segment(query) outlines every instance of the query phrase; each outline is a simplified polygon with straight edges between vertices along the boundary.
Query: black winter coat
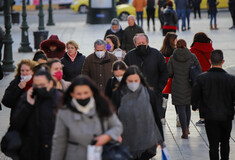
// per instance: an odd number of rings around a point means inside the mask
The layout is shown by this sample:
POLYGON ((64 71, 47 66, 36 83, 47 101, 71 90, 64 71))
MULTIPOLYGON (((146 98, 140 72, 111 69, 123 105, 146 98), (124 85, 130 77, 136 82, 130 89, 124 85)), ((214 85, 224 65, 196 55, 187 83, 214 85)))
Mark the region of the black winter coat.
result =
POLYGON ((173 8, 168 6, 164 11, 163 13, 164 21, 164 25, 171 26, 177 26, 177 22, 178 18, 177 20, 177 15, 174 9, 173 8))
POLYGON ((110 78, 107 82, 105 90, 105 95, 109 97, 111 100, 113 92, 113 91, 117 86, 118 82, 119 83, 117 79, 115 77, 111 77, 113 78, 110 78))
POLYGON ((26 99, 27 95, 25 93, 21 98, 14 115, 13 116, 12 124, 11 124, 13 128, 15 128, 19 130, 21 134, 22 142, 23 143, 19 154, 20 160, 50 160, 51 149, 52 143, 52 138, 54 130, 56 113, 56 109, 59 101, 62 95, 59 91, 55 89, 50 89, 51 97, 47 98, 48 99, 37 98, 35 103, 33 106, 28 103, 26 99))
MULTIPOLYGON (((155 121, 164 140, 164 136, 162 126, 162 124, 160 120, 158 110, 157 108, 156 95, 153 90, 149 89, 148 88, 148 92, 150 97, 150 102, 153 110, 153 114, 155 119, 155 121)), ((122 95, 122 91, 119 89, 115 91, 112 96, 112 101, 116 107, 116 109, 117 111, 120 106, 121 100, 124 95, 122 95)))
POLYGON ((63 79, 67 81, 71 81, 73 79, 77 76, 81 74, 82 67, 86 57, 80 53, 78 52, 77 51, 77 55, 73 63, 70 58, 67 54, 68 53, 65 53, 63 58, 61 58, 61 61, 63 65, 63 79))
POLYGON ((195 65, 200 66, 200 65, 195 55, 190 52, 187 48, 178 48, 174 50, 173 54, 170 58, 167 65, 168 67, 169 77, 172 78, 173 78, 172 83, 171 89, 172 97, 172 104, 175 105, 189 105, 191 101, 191 88, 192 88, 189 82, 189 76, 190 66, 192 63, 192 61, 195 65))
POLYGON ((207 3, 209 7, 209 13, 212 14, 216 14, 217 12, 217 1, 215 0, 208 0, 207 3))
POLYGON ((161 53, 161 52, 154 48, 148 47, 147 52, 149 52, 145 55, 139 55, 136 51, 136 49, 134 49, 127 53, 124 60, 125 62, 128 66, 133 65, 137 65, 143 74, 147 79, 148 84, 154 89, 156 95, 158 96, 162 91, 167 83, 168 77, 167 65, 164 57, 161 53))
POLYGON ((111 34, 116 35, 119 39, 120 44, 122 44, 122 40, 123 32, 124 32, 122 28, 121 27, 119 31, 115 33, 110 29, 107 30, 105 34, 104 39, 105 41, 106 36, 111 34))
POLYGON ((144 33, 143 29, 139 26, 135 24, 134 26, 129 26, 125 29, 123 34, 122 45, 121 45, 123 50, 126 50, 126 52, 130 51, 131 49, 135 48, 135 46, 133 42, 133 40, 134 36, 138 33, 144 33))
POLYGON ((234 115, 235 93, 235 77, 227 73, 227 72, 220 68, 212 68, 198 76, 196 81, 193 87, 192 94, 192 100, 193 110, 196 110, 198 108, 203 115, 206 120, 210 120, 223 121, 230 120, 234 119, 234 115), (195 107, 198 106, 200 107, 195 107))
POLYGON ((2 101, 2 104, 7 107, 10 108, 11 108, 10 119, 10 123, 12 119, 12 116, 14 113, 16 107, 19 101, 21 96, 22 96, 24 92, 23 89, 19 88, 18 84, 20 83, 20 78, 19 76, 17 77, 13 80, 11 81, 9 85, 5 91, 2 101))

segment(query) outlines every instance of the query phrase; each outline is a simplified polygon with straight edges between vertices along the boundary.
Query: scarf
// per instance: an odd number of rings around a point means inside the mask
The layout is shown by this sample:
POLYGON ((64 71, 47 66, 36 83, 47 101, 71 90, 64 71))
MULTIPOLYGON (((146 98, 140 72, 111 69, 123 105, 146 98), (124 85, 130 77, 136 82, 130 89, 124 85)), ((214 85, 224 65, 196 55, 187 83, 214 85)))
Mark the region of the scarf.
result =
POLYGON ((151 104, 150 103, 150 97, 147 88, 140 84, 140 86, 135 92, 131 92, 128 88, 124 88, 125 95, 122 97, 120 106, 118 110, 118 114, 119 118, 123 125, 123 134, 122 136, 123 140, 123 144, 128 147, 129 150, 134 157, 134 159, 139 158, 143 152, 144 152, 155 145, 159 142, 162 141, 162 137, 160 132, 155 122, 155 120, 151 104))
POLYGON ((85 106, 81 106, 77 101, 77 100, 73 98, 71 103, 72 103, 73 106, 80 112, 86 115, 93 114, 94 111, 95 113, 95 101, 93 97, 91 97, 89 103, 85 106))

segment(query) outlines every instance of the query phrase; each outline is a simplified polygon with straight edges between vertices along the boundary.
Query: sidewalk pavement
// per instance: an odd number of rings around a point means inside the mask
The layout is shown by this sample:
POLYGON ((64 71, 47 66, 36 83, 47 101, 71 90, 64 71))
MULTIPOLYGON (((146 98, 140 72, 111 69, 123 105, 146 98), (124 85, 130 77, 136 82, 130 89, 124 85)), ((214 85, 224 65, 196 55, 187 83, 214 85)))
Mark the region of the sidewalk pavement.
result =
MULTIPOLYGON (((167 124, 163 126, 165 137, 165 142, 170 155, 171 155, 172 160, 205 160, 209 159, 208 148, 208 142, 204 126, 199 127, 194 124, 199 120, 198 112, 192 112, 190 128, 191 133, 188 140, 181 139, 181 128, 176 127, 176 116, 174 107, 169 100, 168 105, 166 118, 167 124)), ((80 52, 87 56, 94 51, 93 44, 96 39, 103 39, 105 32, 110 26, 109 24, 101 25, 90 25, 85 23, 86 15, 79 15, 69 10, 56 10, 54 13, 54 20, 56 24, 55 26, 46 26, 46 30, 49 30, 49 35, 54 34, 58 35, 59 39, 65 43, 69 40, 74 40, 79 44, 80 52)), ((182 38, 186 40, 188 49, 190 47, 194 34, 198 32, 205 32, 213 41, 213 47, 216 49, 223 49, 225 60, 224 68, 235 64, 235 39, 234 41, 235 34, 235 30, 229 30, 228 28, 232 25, 232 21, 229 12, 223 12, 218 14, 217 19, 219 30, 215 30, 211 31, 209 28, 209 20, 206 13, 202 13, 202 19, 195 19, 191 18, 191 30, 183 32, 177 32, 178 36, 178 40, 182 38)), ((18 48, 20 47, 21 37, 20 25, 12 25, 13 51, 13 57, 16 65, 22 59, 30 59, 33 57, 33 53, 18 53, 18 48)), ((144 21, 144 29, 149 37, 149 46, 159 49, 162 45, 163 40, 162 33, 158 29, 160 28, 158 19, 156 19, 156 25, 157 31, 153 32, 152 30, 147 32, 146 18, 144 21)), ((9 116, 10 110, 2 105, 3 109, 0 113, 0 139, 6 132, 9 122, 9 116)), ((36 12, 28 12, 28 18, 31 20, 28 22, 29 28, 29 36, 30 46, 34 48, 33 31, 37 31, 38 24, 35 21, 36 12)), ((6 88, 14 77, 14 73, 11 73, 0 82, 0 98, 2 97, 6 88)), ((235 160, 235 122, 233 122, 233 128, 230 141, 230 159, 235 160)), ((158 154, 155 159, 161 160, 160 148, 158 148, 158 154)), ((9 159, 0 153, 0 160, 5 160, 9 159)), ((122 28, 127 27, 127 22, 121 22, 122 28)), ((4 23, 0 21, 0 26, 4 23)), ((44 20, 47 20, 46 15, 44 20)))

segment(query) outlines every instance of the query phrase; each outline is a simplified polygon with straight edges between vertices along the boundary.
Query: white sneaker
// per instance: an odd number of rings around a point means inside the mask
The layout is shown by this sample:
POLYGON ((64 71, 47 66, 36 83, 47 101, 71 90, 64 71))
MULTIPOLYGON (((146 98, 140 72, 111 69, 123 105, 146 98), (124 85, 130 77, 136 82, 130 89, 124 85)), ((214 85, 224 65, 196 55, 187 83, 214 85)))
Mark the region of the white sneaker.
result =
POLYGON ((168 99, 163 97, 162 108, 166 109, 167 107, 167 105, 168 99))

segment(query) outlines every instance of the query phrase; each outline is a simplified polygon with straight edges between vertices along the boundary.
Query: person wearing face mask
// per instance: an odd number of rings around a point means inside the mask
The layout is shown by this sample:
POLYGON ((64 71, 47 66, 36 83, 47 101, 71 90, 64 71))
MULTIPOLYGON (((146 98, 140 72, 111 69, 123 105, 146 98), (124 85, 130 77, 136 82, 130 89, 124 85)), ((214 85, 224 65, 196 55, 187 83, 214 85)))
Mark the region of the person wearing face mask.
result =
POLYGON ((154 90, 157 97, 157 101, 158 105, 157 104, 158 109, 159 117, 163 118, 162 97, 162 91, 167 83, 168 77, 167 65, 163 55, 162 56, 161 52, 156 49, 151 47, 147 44, 149 44, 148 36, 144 34, 137 34, 134 38, 133 40, 136 47, 136 48, 127 53, 124 59, 124 61, 128 66, 133 65, 137 65, 143 74, 145 76, 148 83, 153 89, 154 90))
POLYGON ((111 102, 101 93, 93 81, 89 77, 82 75, 76 77, 66 92, 63 99, 63 104, 62 108, 59 108, 56 121, 55 131, 53 137, 53 144, 52 149, 51 160, 64 160, 62 159, 71 160, 87 160, 87 148, 89 144, 93 141, 96 146, 102 146, 111 140, 117 141, 119 139, 122 132, 122 125, 116 115, 113 111, 111 102), (102 118, 105 132, 102 131, 101 124, 102 118))
POLYGON ((32 76, 33 78, 33 69, 37 64, 37 63, 28 59, 23 59, 25 60, 21 60, 18 64, 16 70, 15 78, 11 81, 5 92, 3 96, 2 103, 5 107, 11 108, 10 119, 10 123, 12 118, 12 117, 18 102, 20 98, 24 93, 28 91, 28 90, 32 85, 33 81, 32 76))
POLYGON ((56 84, 55 88, 59 90, 60 91, 65 92, 67 88, 68 88, 71 83, 71 82, 66 81, 62 79, 63 77, 63 72, 62 68, 63 68, 60 60, 55 58, 56 59, 49 59, 47 63, 48 67, 49 65, 50 71, 50 72, 56 83, 56 84))
POLYGON ((123 30, 120 24, 118 19, 117 18, 113 18, 111 22, 111 28, 107 30, 105 34, 104 39, 105 40, 108 35, 114 35, 118 37, 120 44, 122 43, 122 36, 124 31, 123 30))
POLYGON ((45 40, 42 42, 41 42, 40 46, 40 50, 44 51, 44 52, 47 56, 49 58, 59 58, 59 59, 63 57, 65 52, 65 44, 61 41, 59 39, 57 35, 52 35, 48 38, 50 39, 45 40))
POLYGON ((13 117, 11 125, 12 128, 16 128, 20 133, 22 141, 22 145, 18 153, 19 159, 22 160, 50 160, 50 156, 52 144, 52 136, 54 132, 56 114, 55 114, 57 106, 62 96, 62 93, 55 89, 53 79, 49 72, 45 70, 39 70, 34 74, 33 81, 33 86, 23 95, 18 103, 17 108, 13 117))
POLYGON ((100 90, 104 92, 105 91, 105 87, 107 83, 108 79, 112 77, 112 73, 111 71, 113 62, 117 60, 116 56, 107 52, 106 46, 106 42, 103 40, 99 39, 95 41, 94 46, 95 52, 91 54, 86 58, 82 68, 82 74, 85 75, 89 76, 96 84, 100 90))
POLYGON ((71 81, 77 76, 81 74, 82 67, 86 57, 81 53, 77 50, 79 49, 78 44, 73 40, 71 40, 67 42, 66 45, 67 52, 65 53, 63 58, 61 58, 61 61, 63 65, 63 79, 67 81, 71 81))
POLYGON ((105 95, 109 97, 111 100, 112 96, 112 95, 115 90, 118 86, 121 81, 124 74, 127 68, 128 68, 124 61, 120 60, 118 60, 113 63, 112 68, 113 77, 109 79, 106 85, 105 91, 105 95))
POLYGON ((123 77, 117 90, 113 93, 112 100, 117 108, 117 113, 119 118, 123 125, 122 143, 129 148, 130 153, 133 155, 133 160, 148 160, 156 155, 156 150, 157 144, 162 145, 164 140, 162 125, 160 119, 158 115, 158 111, 156 107, 156 96, 153 90, 150 89, 143 75, 137 66, 130 66, 126 71, 123 77))
POLYGON ((105 40, 107 44, 106 46, 106 50, 107 49, 109 53, 114 54, 119 60, 123 60, 125 56, 125 52, 120 48, 119 49, 120 45, 120 44, 117 36, 113 35, 108 35, 105 40))
POLYGON ((136 20, 134 15, 129 15, 128 18, 128 27, 125 28, 123 35, 122 44, 121 43, 122 48, 126 53, 134 48, 135 48, 135 46, 133 42, 133 37, 138 33, 144 33, 143 29, 135 23, 136 20))

